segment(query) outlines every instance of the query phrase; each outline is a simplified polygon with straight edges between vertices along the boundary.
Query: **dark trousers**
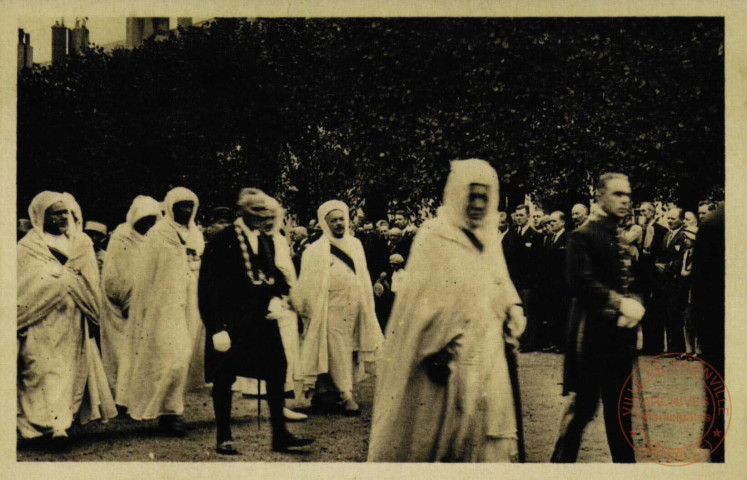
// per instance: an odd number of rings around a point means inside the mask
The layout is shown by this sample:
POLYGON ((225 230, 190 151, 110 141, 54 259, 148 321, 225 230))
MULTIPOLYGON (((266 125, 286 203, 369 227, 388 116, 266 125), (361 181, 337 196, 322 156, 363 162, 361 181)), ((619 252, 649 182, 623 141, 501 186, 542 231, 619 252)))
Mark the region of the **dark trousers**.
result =
POLYGON ((518 290, 523 306, 525 316, 527 320, 527 324, 526 329, 521 339, 522 347, 522 351, 530 351, 538 348, 540 326, 541 320, 540 316, 534 307, 533 298, 531 289, 527 288, 518 290))
POLYGON ((661 293, 657 293, 649 295, 645 302, 646 312, 641 322, 643 333, 643 353, 650 355, 656 355, 661 354, 664 350, 664 329, 666 314, 666 296, 661 293))
POLYGON ((685 349, 683 319, 684 311, 686 307, 686 294, 683 294, 683 287, 674 279, 668 289, 668 293, 666 301, 666 310, 665 323, 667 342, 667 349, 668 353, 684 353, 685 349))
POLYGON ((631 342, 628 334, 619 339, 621 349, 620 354, 608 358, 607 362, 594 362, 588 361, 580 367, 576 394, 563 417, 560 434, 551 459, 553 463, 572 463, 576 461, 584 429, 592 419, 598 407, 599 399, 601 395, 607 440, 614 463, 635 463, 634 449, 625 438, 622 429, 628 432, 632 429, 632 421, 630 415, 622 416, 622 428, 618 419, 618 400, 623 387, 632 370, 632 345, 626 345, 631 342))
POLYGON ((552 314, 550 323, 551 333, 551 345, 562 349, 565 345, 566 332, 568 321, 568 298, 563 294, 552 297, 552 314))
MULTIPOLYGON (((215 372, 212 394, 217 427, 217 444, 232 439, 230 421, 232 402, 232 393, 231 388, 236 379, 233 369, 222 366, 215 372)), ((267 398, 270 410, 273 438, 286 434, 285 418, 283 413, 284 401, 284 376, 273 375, 266 379, 267 393, 267 398)))
POLYGON ((534 340, 534 345, 539 348, 554 347, 559 349, 565 347, 565 340, 568 318, 568 307, 566 297, 557 294, 555 290, 550 290, 550 293, 545 294, 541 300, 534 300, 533 313, 538 320, 536 321, 537 329, 534 340))

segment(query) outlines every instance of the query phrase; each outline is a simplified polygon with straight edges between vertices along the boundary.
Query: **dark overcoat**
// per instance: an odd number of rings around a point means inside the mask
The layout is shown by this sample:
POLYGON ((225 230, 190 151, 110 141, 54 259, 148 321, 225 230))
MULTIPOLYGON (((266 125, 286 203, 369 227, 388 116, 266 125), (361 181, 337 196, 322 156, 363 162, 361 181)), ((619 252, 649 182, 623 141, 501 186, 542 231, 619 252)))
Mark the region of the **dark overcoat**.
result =
POLYGON ((205 377, 207 382, 212 382, 216 368, 230 368, 236 375, 254 378, 285 378, 286 360, 277 322, 265 318, 270 300, 275 296, 288 295, 289 288, 284 276, 275 266, 273 241, 271 236, 261 235, 257 255, 252 254, 248 239, 242 233, 256 278, 260 269, 275 281, 271 284, 254 285, 247 274, 247 270, 237 234, 232 225, 218 234, 209 242, 202 258, 198 295, 200 313, 206 328, 205 377), (226 329, 231 339, 231 348, 225 353, 216 352, 212 342, 212 335, 226 329))

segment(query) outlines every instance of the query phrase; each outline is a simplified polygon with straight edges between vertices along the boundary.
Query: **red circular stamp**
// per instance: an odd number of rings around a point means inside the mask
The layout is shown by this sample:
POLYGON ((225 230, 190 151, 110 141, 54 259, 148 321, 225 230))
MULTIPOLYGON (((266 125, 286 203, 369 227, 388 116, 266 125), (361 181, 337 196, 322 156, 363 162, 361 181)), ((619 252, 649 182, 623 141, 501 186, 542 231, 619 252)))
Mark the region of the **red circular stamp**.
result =
POLYGON ((673 353, 639 359, 620 393, 618 404, 618 416, 619 424, 627 441, 642 459, 668 466, 683 466, 704 461, 714 450, 721 448, 731 420, 732 408, 731 397, 720 372, 698 357, 673 353), (623 427, 628 424, 626 417, 630 417, 632 428, 623 427))

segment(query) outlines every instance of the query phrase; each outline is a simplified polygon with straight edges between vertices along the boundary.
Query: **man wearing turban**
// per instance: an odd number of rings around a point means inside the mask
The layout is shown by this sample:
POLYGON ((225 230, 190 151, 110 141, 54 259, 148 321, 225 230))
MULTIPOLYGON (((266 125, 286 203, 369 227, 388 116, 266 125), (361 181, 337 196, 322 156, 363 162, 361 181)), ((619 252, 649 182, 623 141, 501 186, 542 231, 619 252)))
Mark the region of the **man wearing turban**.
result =
MULTIPOLYGON (((297 352, 297 319, 288 304, 289 287, 296 279, 288 243, 279 232, 279 221, 282 216, 282 209, 276 201, 258 189, 246 188, 241 191, 237 202, 243 213, 231 226, 216 234, 209 243, 204 256, 200 275, 199 292, 199 308, 206 328, 205 365, 206 380, 213 383, 213 402, 217 427, 217 453, 235 455, 239 453, 234 444, 230 424, 232 396, 231 387, 238 376, 262 379, 266 381, 272 428, 272 450, 282 452, 312 443, 313 439, 293 436, 286 428, 284 413, 284 386, 288 364, 280 325, 291 317, 291 324, 295 331, 296 349, 291 352, 297 352)), ((291 361, 298 353, 290 353, 291 361)))
POLYGON ((102 270, 102 294, 101 349, 103 363, 109 384, 113 391, 117 405, 127 406, 126 390, 130 364, 131 323, 129 319, 130 305, 136 281, 142 277, 138 273, 143 264, 141 255, 147 232, 153 227, 160 216, 160 203, 149 196, 138 195, 133 201, 124 222, 115 229, 110 239, 102 270))
POLYGON ((72 224, 71 211, 76 210, 78 218, 82 222, 82 215, 72 195, 46 191, 36 195, 28 209, 33 228, 18 244, 17 336, 18 340, 18 392, 17 429, 21 438, 30 439, 46 435, 63 442, 75 416, 82 424, 95 419, 107 420, 117 414, 95 341, 90 334, 90 324, 97 325, 99 318, 99 280, 98 267, 91 240, 72 224))
POLYGON ((199 204, 197 196, 186 188, 178 187, 168 192, 164 201, 166 214, 148 233, 142 249, 142 268, 130 302, 131 342, 131 362, 126 401, 129 415, 136 420, 158 419, 161 433, 172 436, 186 436, 186 431, 180 417, 184 412, 184 404, 190 363, 201 324, 197 304, 197 279, 200 258, 204 249, 204 239, 194 220, 199 204))
POLYGON ((304 336, 301 354, 304 391, 315 393, 329 392, 339 400, 343 413, 347 415, 360 415, 360 408, 353 398, 354 368, 353 352, 358 352, 357 361, 372 363, 383 338, 374 307, 373 288, 361 242, 349 233, 349 208, 341 201, 333 200, 322 204, 318 210, 318 222, 323 231, 323 236, 307 248, 302 258, 300 279, 292 292, 293 305, 304 320, 304 336))
POLYGON ((518 295, 506 267, 498 231, 498 179, 495 170, 485 161, 472 159, 452 162, 441 206, 435 218, 424 223, 416 235, 407 265, 407 279, 398 290, 386 334, 387 339, 377 373, 373 421, 367 460, 379 462, 516 462, 519 452, 515 400, 504 342, 516 343, 526 324, 518 295))

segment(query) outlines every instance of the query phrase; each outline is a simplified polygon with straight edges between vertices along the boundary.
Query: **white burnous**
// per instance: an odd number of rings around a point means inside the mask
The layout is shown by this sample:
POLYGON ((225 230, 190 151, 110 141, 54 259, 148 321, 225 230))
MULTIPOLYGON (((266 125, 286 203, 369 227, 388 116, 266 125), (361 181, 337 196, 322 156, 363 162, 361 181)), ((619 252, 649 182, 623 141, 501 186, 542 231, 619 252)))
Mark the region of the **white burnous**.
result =
POLYGON ((139 274, 143 267, 142 250, 148 231, 160 217, 160 203, 153 198, 140 195, 134 199, 126 217, 126 221, 117 227, 110 238, 102 269, 102 302, 101 341, 102 359, 109 384, 113 391, 116 403, 123 406, 127 405, 126 389, 128 382, 130 363, 131 324, 129 317, 132 296, 136 281, 143 277, 139 274))
POLYGON ((72 195, 46 191, 37 195, 30 204, 29 213, 33 228, 18 244, 17 334, 18 338, 18 379, 17 428, 21 438, 35 438, 46 434, 63 439, 75 416, 81 424, 98 419, 106 420, 117 415, 95 341, 89 333, 89 323, 99 324, 99 277, 97 263, 91 240, 78 228, 83 216, 72 195), (70 216, 73 210, 77 216, 77 223, 70 216))
POLYGON ((298 282, 291 292, 294 307, 305 320, 303 341, 301 353, 301 365, 305 390, 319 393, 325 390, 338 393, 345 413, 353 415, 360 413, 359 407, 353 397, 353 389, 355 366, 352 352, 358 352, 357 361, 372 364, 383 337, 374 309, 373 290, 362 244, 349 233, 349 209, 342 201, 332 200, 321 205, 318 210, 318 221, 324 233, 322 237, 307 248, 303 255, 298 282), (323 380, 318 377, 328 373, 332 384, 323 380))
POLYGON ((435 218, 424 223, 417 232, 407 265, 407 280, 398 291, 386 332, 386 341, 378 367, 373 422, 369 446, 369 461, 388 462, 507 462, 517 460, 518 436, 513 394, 505 351, 505 340, 515 341, 523 332, 525 321, 518 294, 508 274, 498 234, 498 180, 496 171, 485 161, 473 159, 452 162, 441 206, 435 218))
POLYGON ((148 233, 142 252, 143 267, 131 301, 130 319, 132 323, 131 366, 128 390, 128 414, 136 420, 159 418, 161 428, 167 432, 182 436, 184 432, 176 416, 183 415, 189 368, 201 326, 197 301, 197 280, 200 258, 204 250, 204 239, 194 220, 199 204, 197 196, 186 188, 178 187, 168 192, 164 201, 166 214, 148 233))

